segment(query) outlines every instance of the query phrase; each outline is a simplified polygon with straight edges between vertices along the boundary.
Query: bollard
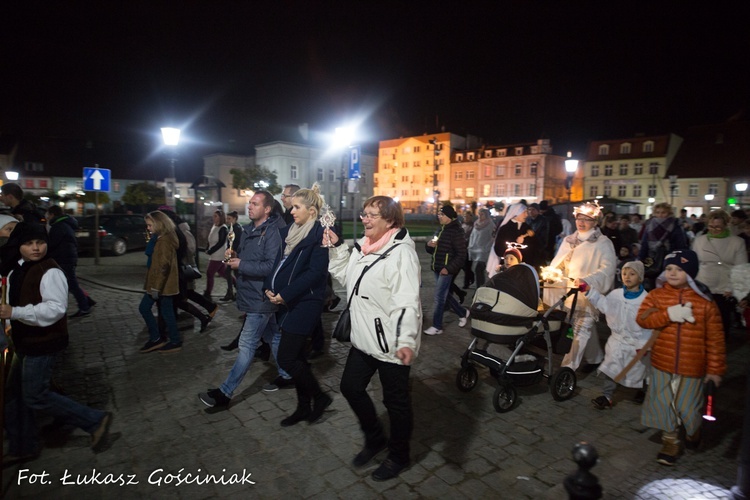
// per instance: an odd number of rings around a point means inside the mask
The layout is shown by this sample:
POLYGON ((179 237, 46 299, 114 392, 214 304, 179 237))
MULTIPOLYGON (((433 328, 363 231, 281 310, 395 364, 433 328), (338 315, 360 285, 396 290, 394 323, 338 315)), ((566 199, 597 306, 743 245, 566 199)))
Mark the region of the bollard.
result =
POLYGON ((598 460, 598 455, 595 448, 587 442, 580 442, 574 446, 572 451, 573 459, 578 465, 578 470, 565 478, 564 482, 564 486, 568 494, 568 498, 572 500, 590 500, 602 498, 602 489, 596 476, 591 473, 590 469, 595 466, 598 460))

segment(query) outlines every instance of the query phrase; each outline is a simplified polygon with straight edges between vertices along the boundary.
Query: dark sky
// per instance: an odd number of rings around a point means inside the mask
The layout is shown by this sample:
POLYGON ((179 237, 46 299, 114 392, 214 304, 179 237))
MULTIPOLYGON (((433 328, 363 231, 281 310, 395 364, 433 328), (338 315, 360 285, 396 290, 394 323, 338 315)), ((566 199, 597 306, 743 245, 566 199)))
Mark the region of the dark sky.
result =
POLYGON ((361 120, 359 143, 374 146, 378 140, 438 131, 436 124, 459 135, 474 134, 495 145, 550 137, 556 152, 572 149, 583 153, 587 140, 679 131, 691 125, 721 122, 746 108, 750 89, 750 37, 743 17, 726 7, 689 8, 686 2, 424 2, 158 1, 72 1, 58 2, 11 2, 3 6, 0 36, 0 133, 130 141, 159 145, 158 127, 170 124, 184 128, 183 155, 199 166, 202 153, 225 151, 251 152, 254 144, 291 136, 299 123, 308 122, 312 131, 327 132, 349 120, 361 120))

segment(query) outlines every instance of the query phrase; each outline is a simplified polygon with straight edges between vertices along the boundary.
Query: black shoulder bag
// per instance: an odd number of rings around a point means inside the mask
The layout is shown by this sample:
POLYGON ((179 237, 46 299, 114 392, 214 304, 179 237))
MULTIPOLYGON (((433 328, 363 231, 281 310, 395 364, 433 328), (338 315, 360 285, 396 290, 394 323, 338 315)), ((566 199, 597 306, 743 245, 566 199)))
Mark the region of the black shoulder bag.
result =
POLYGON ((332 334, 332 338, 341 342, 350 342, 351 334, 351 329, 350 308, 353 297, 358 294, 358 289, 361 281, 365 273, 379 261, 384 258, 400 243, 397 243, 393 245, 376 259, 373 263, 364 268, 355 285, 346 307, 341 313, 338 321, 335 326, 332 334))

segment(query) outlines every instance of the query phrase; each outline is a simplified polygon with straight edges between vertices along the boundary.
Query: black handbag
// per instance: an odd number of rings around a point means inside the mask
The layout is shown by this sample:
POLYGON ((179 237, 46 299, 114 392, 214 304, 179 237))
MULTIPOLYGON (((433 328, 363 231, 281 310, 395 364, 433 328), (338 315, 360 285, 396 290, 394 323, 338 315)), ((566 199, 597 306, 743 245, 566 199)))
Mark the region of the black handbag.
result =
POLYGON ((202 278, 202 275, 198 268, 193 265, 188 264, 184 264, 180 266, 180 272, 183 279, 187 281, 191 281, 202 278))
POLYGON ((359 285, 365 273, 376 263, 388 255, 399 243, 393 245, 376 259, 373 263, 364 268, 355 285, 346 307, 341 313, 332 333, 332 338, 340 342, 350 342, 351 336, 351 327, 350 308, 352 299, 358 292, 359 285))

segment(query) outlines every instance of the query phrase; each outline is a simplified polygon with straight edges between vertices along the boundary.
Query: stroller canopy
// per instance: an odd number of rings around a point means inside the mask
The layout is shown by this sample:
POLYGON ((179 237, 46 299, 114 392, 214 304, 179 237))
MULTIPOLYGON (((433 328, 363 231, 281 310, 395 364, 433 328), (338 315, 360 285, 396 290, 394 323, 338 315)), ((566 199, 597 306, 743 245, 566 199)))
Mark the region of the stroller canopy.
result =
POLYGON ((520 301, 531 309, 536 310, 539 302, 540 293, 538 276, 535 270, 527 264, 523 263, 511 267, 493 276, 485 286, 487 286, 508 294, 520 301))

